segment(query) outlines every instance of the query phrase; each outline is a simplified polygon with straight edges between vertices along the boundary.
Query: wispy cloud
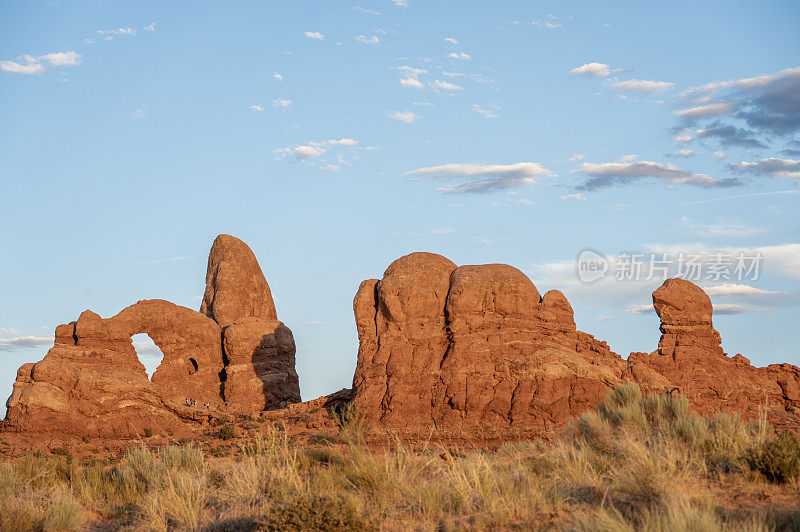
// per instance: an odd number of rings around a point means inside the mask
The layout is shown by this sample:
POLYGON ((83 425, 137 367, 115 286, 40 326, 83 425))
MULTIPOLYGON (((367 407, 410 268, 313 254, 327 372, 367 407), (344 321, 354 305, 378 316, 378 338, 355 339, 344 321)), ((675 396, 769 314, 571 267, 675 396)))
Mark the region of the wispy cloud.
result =
POLYGON ((463 52, 451 52, 446 55, 447 58, 449 58, 461 60, 470 60, 471 58, 472 57, 468 54, 463 52))
POLYGON ((745 148, 767 148, 765 144, 755 138, 756 132, 742 128, 729 124, 725 124, 719 121, 715 121, 704 128, 696 130, 695 137, 703 139, 710 138, 714 138, 718 140, 722 146, 727 147, 733 146, 745 148))
POLYGON ((317 32, 306 31, 307 32, 304 32, 305 37, 306 37, 313 40, 324 40, 325 38, 324 34, 317 32))
POLYGON ((729 163, 728 166, 731 170, 754 175, 760 175, 770 177, 790 178, 791 179, 800 180, 800 160, 773 158, 768 158, 753 162, 744 161, 737 163, 729 163))
POLYGON ((189 260, 193 257, 187 256, 176 256, 172 257, 160 259, 156 259, 139 262, 136 264, 143 265, 155 264, 176 262, 187 260, 189 260))
POLYGON ((627 161, 604 163, 584 163, 575 171, 590 177, 581 183, 578 188, 584 190, 594 190, 617 185, 624 185, 647 179, 663 180, 671 184, 685 184, 708 188, 721 188, 740 185, 742 181, 732 178, 717 179, 704 174, 694 173, 680 168, 672 164, 666 164, 644 160, 640 161, 625 160, 627 161))
POLYGON ((280 108, 286 108, 292 105, 293 101, 290 99, 277 99, 273 100, 273 106, 280 108))
POLYGON ((675 111, 676 115, 682 118, 705 118, 729 114, 732 110, 731 104, 727 103, 716 103, 714 104, 703 105, 681 110, 675 111))
POLYGON ((464 90, 464 87, 450 82, 439 80, 435 80, 429 83, 430 88, 441 90, 448 91, 464 90))
POLYGON ((477 104, 473 104, 471 109, 473 114, 477 114, 489 119, 495 119, 499 116, 495 111, 487 107, 482 106, 477 104))
POLYGON ((341 164, 347 164, 345 157, 342 150, 350 150, 348 151, 371 149, 367 147, 361 147, 357 140, 350 138, 341 138, 322 141, 312 141, 305 144, 281 148, 274 150, 278 159, 292 158, 296 160, 314 164, 314 165, 327 170, 338 170, 341 164), (335 157, 331 160, 326 154, 335 157))
POLYGON ((368 36, 366 35, 357 35, 355 38, 356 41, 365 44, 376 45, 381 42, 379 37, 375 35, 368 36))
POLYGON ((706 107, 720 110, 727 109, 729 118, 742 121, 758 134, 784 136, 800 130, 800 100, 797 96, 800 92, 800 67, 792 67, 775 73, 740 79, 712 82, 683 92, 681 96, 690 108, 677 112, 683 119, 700 119, 708 116, 692 114, 691 111, 706 107))
POLYGON ((723 283, 718 285, 708 286, 703 287, 703 290, 710 296, 748 296, 757 295, 761 296, 766 295, 776 295, 783 294, 786 292, 776 291, 771 291, 755 287, 750 285, 731 283, 723 283))
POLYGON ((12 338, 0 339, 0 351, 10 351, 49 344, 53 343, 53 339, 47 337, 25 336, 12 338))
POLYGON ((538 163, 523 162, 505 165, 497 165, 466 163, 455 163, 417 169, 406 173, 407 176, 440 179, 456 179, 458 182, 440 187, 440 191, 448 193, 483 193, 535 184, 539 179, 547 177, 555 177, 554 173, 538 163))
POLYGON ((656 93, 664 91, 674 86, 674 82, 657 81, 634 79, 621 81, 615 80, 610 82, 609 85, 613 88, 617 90, 638 92, 647 93, 656 93))
POLYGON ((412 123, 421 118, 419 115, 412 111, 393 111, 388 114, 389 118, 406 123, 412 123))
POLYGON ((724 220, 718 220, 708 223, 704 223, 698 222, 688 217, 681 217, 679 221, 681 226, 690 233, 697 236, 708 238, 748 238, 764 234, 766 231, 762 228, 740 223, 732 222, 724 220))
POLYGON ((451 37, 447 37, 443 39, 444 41, 453 45, 458 45, 459 43, 455 38, 451 37))
POLYGON ((376 10, 364 8, 360 6, 355 6, 354 5, 353 10, 359 12, 363 14, 374 15, 381 15, 381 12, 376 10))

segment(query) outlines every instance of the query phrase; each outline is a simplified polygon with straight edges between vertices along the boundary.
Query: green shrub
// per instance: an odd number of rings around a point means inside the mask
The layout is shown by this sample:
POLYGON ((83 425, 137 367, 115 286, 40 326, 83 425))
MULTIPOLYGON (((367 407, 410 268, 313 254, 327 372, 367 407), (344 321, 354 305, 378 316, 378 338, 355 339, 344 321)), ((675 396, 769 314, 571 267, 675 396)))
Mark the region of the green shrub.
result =
POLYGON ((794 434, 787 432, 782 432, 776 437, 771 438, 755 448, 748 454, 748 462, 752 470, 761 472, 769 481, 780 483, 791 481, 800 478, 800 442, 794 434))
POLYGON ((262 530, 271 531, 301 530, 308 531, 339 531, 339 532, 363 530, 367 527, 362 519, 358 517, 352 506, 342 499, 315 495, 293 497, 270 508, 264 519, 262 530))
POLYGON ((223 424, 218 430, 217 437, 224 441, 236 438, 237 434, 233 426, 229 424, 223 424))
POLYGON ((146 427, 144 430, 144 436, 147 438, 149 438, 153 436, 153 429, 150 427, 146 427))

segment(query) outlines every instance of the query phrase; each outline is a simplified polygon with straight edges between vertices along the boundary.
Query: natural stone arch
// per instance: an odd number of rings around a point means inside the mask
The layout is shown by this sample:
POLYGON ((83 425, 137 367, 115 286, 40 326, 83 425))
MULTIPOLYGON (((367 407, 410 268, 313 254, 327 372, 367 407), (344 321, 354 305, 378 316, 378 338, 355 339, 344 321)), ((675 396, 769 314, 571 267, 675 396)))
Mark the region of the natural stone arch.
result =
POLYGON ((162 393, 164 397, 176 401, 183 402, 187 399, 194 399, 198 404, 207 403, 217 404, 222 401, 222 389, 224 362, 221 344, 221 330, 218 324, 211 319, 191 309, 162 300, 144 300, 128 307, 105 321, 118 338, 128 338, 128 343, 134 334, 147 333, 165 356, 150 380, 162 393))

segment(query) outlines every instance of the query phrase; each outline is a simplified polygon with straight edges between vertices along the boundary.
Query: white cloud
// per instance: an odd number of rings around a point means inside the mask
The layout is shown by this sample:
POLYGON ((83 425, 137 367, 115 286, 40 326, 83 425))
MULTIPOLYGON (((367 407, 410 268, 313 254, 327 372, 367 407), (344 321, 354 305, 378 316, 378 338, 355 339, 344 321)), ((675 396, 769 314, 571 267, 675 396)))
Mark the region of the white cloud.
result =
POLYGON ((408 7, 408 1, 406 0, 391 0, 394 5, 400 7, 408 7))
POLYGON ((20 332, 19 331, 11 327, 0 327, 0 334, 11 334, 9 335, 17 334, 20 332))
POLYGON ((393 111, 387 115, 394 120, 395 120, 407 123, 411 123, 419 119, 421 117, 412 111, 393 111))
POLYGON ((318 32, 313 32, 307 31, 303 34, 308 38, 314 40, 324 40, 325 36, 322 33, 318 32))
POLYGON ((602 63, 593 62, 591 63, 587 63, 579 67, 574 68, 569 71, 569 73, 591 77, 606 77, 611 74, 610 66, 602 63))
POLYGON ((671 82, 631 79, 633 80, 618 81, 614 81, 609 84, 613 87, 618 90, 633 91, 649 93, 654 93, 666 90, 675 85, 671 82))
POLYGON ((672 140, 678 143, 687 143, 692 141, 693 137, 689 135, 680 135, 673 137, 673 139, 672 140))
POLYGON ((250 110, 254 111, 255 112, 260 112, 264 111, 264 107, 263 106, 254 104, 250 106, 250 110))
POLYGON ((498 117, 497 113, 485 107, 483 107, 477 104, 472 104, 472 113, 481 115, 485 117, 485 118, 494 119, 498 117))
POLYGON ((41 56, 37 59, 49 62, 52 66, 77 66, 80 62, 80 55, 73 51, 66 52, 50 53, 41 56))
POLYGON ((694 119, 695 118, 704 118, 728 114, 732 109, 732 105, 725 103, 715 103, 706 105, 698 106, 682 110, 675 111, 675 115, 684 118, 694 119))
POLYGON ((444 37, 444 42, 447 42, 454 45, 460 44, 459 43, 455 38, 451 37, 446 37, 445 39, 444 37))
POLYGON ((443 75, 448 77, 457 78, 464 77, 464 74, 462 73, 455 72, 451 72, 443 70, 442 73, 443 75))
POLYGON ((404 78, 400 79, 399 83, 401 87, 418 88, 422 88, 425 86, 417 78, 413 77, 404 78))
POLYGON ((749 285, 730 283, 721 283, 723 284, 712 286, 705 286, 703 289, 707 295, 712 296, 763 295, 773 295, 782 294, 785 292, 771 291, 758 288, 749 285))
POLYGON ((404 77, 400 79, 399 84, 401 87, 414 88, 423 88, 424 84, 418 79, 420 76, 428 73, 426 69, 421 69, 408 66, 401 66, 396 69, 404 75, 404 77))
POLYGON ((11 351, 13 350, 39 346, 49 344, 53 342, 52 338, 31 336, 24 336, 20 337, 10 338, 4 339, 0 339, 0 351, 11 351))
MULTIPOLYGON (((274 153, 278 154, 278 159, 281 159, 292 156, 298 160, 307 161, 316 159, 327 153, 332 148, 355 148, 359 146, 359 142, 351 138, 342 138, 340 139, 332 139, 320 142, 316 141, 311 141, 306 144, 293 147, 288 147, 276 149, 274 153)), ((322 161, 326 163, 325 169, 334 169, 329 161, 322 161)), ((342 162, 341 154, 337 162, 342 162)), ((360 148, 364 150, 370 148, 360 148)))
POLYGON ((696 153, 694 150, 686 148, 685 148, 678 151, 673 154, 674 157, 689 157, 695 155, 696 153))
POLYGON ((0 61, 0 70, 7 72, 18 74, 24 74, 29 75, 40 74, 45 71, 45 67, 39 63, 34 61, 30 61, 23 64, 12 61, 0 61))
POLYGON ((144 108, 138 108, 133 112, 131 116, 134 118, 139 119, 146 118, 146 112, 144 108))
POLYGON ((327 145, 339 146, 352 147, 359 145, 359 142, 353 139, 349 138, 342 138, 338 140, 334 139, 326 141, 327 145))
POLYGON ((359 35, 355 37, 356 41, 366 44, 376 45, 380 43, 380 38, 375 35, 368 36, 364 35, 359 35))
POLYGON ((143 28, 145 32, 146 31, 151 32, 155 31, 156 27, 156 23, 152 22, 151 23, 143 28))
POLYGON ((724 152, 720 151, 714 151, 712 155, 717 158, 722 159, 726 158, 726 154, 724 152))
POLYGON ((494 165, 467 163, 455 163, 417 169, 406 173, 407 176, 443 179, 452 178, 458 178, 460 182, 440 187, 440 191, 450 193, 463 193, 468 192, 483 193, 535 184, 539 178, 548 177, 555 177, 554 173, 538 163, 526 162, 506 165, 494 165))
POLYGON ((274 72, 272 76, 274 80, 281 82, 283 81, 283 77, 280 73, 276 72, 274 72))
POLYGON ((30 75, 35 75, 44 73, 48 68, 48 66, 60 67, 65 66, 75 66, 80 64, 81 55, 73 51, 48 53, 40 56, 23 55, 19 59, 23 62, 7 61, 0 61, 0 70, 12 73, 30 75))
POLYGON ((432 88, 450 91, 457 90, 463 90, 464 87, 445 81, 435 80, 429 84, 432 88))
POLYGON ((323 148, 317 146, 301 145, 294 148, 294 153, 297 159, 303 160, 318 157, 327 151, 323 148))
POLYGON ((276 99, 272 101, 273 105, 274 106, 280 108, 286 108, 292 105, 293 101, 290 99, 276 99))
POLYGON ((446 55, 446 57, 455 59, 464 60, 470 60, 471 56, 470 55, 463 52, 451 52, 446 55))

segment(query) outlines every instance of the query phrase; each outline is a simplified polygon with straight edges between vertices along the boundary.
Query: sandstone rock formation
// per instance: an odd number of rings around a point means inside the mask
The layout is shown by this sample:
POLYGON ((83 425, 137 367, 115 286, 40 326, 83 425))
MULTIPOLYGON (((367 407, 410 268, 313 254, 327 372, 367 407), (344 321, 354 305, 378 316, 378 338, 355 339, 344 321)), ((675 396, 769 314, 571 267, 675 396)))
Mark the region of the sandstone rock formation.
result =
POLYGON ((381 280, 371 279, 362 283, 353 302, 359 338, 358 360, 353 385, 354 404, 374 430, 387 430, 407 435, 423 435, 435 429, 439 434, 483 438, 543 435, 602 401, 609 389, 624 380, 635 381, 647 392, 679 391, 688 397, 693 407, 705 413, 733 411, 752 419, 763 409, 775 425, 800 427, 800 368, 786 364, 755 369, 744 356, 727 357, 722 350, 720 336, 712 325, 712 302, 698 286, 680 279, 670 279, 653 294, 654 308, 662 320, 660 348, 651 354, 633 353, 626 362, 610 350, 607 345, 576 329, 570 304, 561 292, 554 290, 541 296, 532 282, 518 269, 500 264, 459 267, 440 255, 414 252, 391 263, 381 280))
POLYGON ((620 382, 625 363, 603 343, 575 329, 571 308, 561 292, 552 291, 541 298, 533 283, 518 269, 498 264, 459 267, 440 255, 414 252, 391 263, 380 281, 374 279, 363 282, 353 302, 360 343, 354 386, 355 407, 371 422, 395 431, 424 433, 434 426, 442 431, 480 433, 488 437, 498 430, 519 435, 542 433, 601 400, 609 388, 620 382))
POLYGON ((294 369, 295 347, 291 331, 278 321, 269 288, 252 252, 241 240, 221 234, 215 241, 210 254, 206 291, 202 313, 161 300, 140 301, 107 320, 87 310, 76 321, 56 328, 54 345, 41 362, 21 366, 7 405, 6 425, 29 432, 115 437, 134 437, 142 435, 147 428, 160 432, 185 433, 214 414, 224 412, 252 412, 300 401, 298 378, 294 369), (149 380, 130 339, 137 333, 147 333, 164 354, 163 361, 149 380))
POLYGON ((752 366, 749 360, 740 354, 729 358, 722 349, 720 336, 712 325, 712 303, 704 291, 692 283, 681 279, 669 279, 652 294, 654 307, 661 320, 661 337, 657 350, 650 354, 632 353, 628 360, 627 376, 639 382, 645 391, 662 388, 666 382, 670 389, 685 395, 696 410, 708 414, 723 411, 737 412, 749 419, 756 418, 763 412, 775 426, 800 428, 800 368, 787 364, 775 364, 762 368, 752 366), (664 380, 658 381, 653 378, 654 374, 664 380))

